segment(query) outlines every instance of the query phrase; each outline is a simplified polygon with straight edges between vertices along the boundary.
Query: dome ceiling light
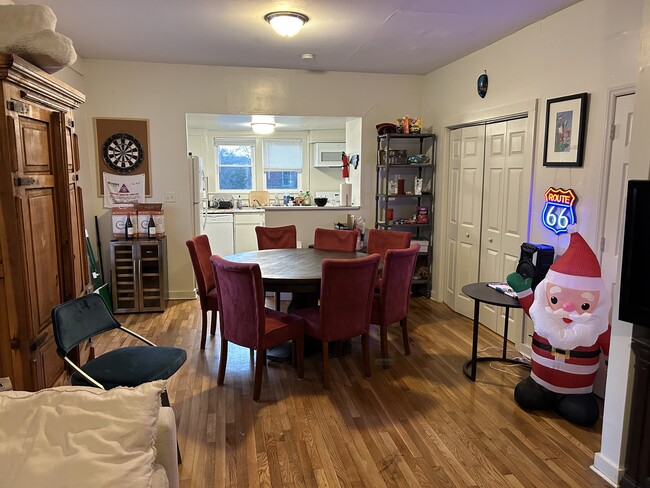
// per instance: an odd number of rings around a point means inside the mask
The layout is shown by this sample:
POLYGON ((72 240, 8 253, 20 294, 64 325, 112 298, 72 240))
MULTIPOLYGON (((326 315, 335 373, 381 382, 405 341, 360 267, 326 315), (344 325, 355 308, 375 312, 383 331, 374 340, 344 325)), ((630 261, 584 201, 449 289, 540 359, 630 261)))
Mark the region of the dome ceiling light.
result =
POLYGON ((306 15, 297 12, 287 11, 279 11, 277 12, 272 12, 265 15, 264 18, 272 27, 277 33, 284 37, 292 37, 298 32, 309 19, 306 15))
POLYGON ((253 115, 251 122, 251 128, 255 134, 270 134, 274 132, 276 124, 274 116, 264 115, 253 115))

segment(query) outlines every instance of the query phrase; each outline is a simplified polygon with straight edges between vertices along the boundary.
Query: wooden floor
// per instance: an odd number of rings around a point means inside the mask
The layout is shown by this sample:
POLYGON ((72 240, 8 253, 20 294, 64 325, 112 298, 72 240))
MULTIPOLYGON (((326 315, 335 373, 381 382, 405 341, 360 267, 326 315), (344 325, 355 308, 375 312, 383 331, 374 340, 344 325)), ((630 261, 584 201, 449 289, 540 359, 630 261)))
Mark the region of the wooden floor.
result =
MULTIPOLYGON (((331 360, 331 391, 322 391, 319 354, 305 359, 305 379, 299 381, 290 365, 270 363, 264 374, 260 403, 252 402, 253 362, 247 349, 230 345, 224 386, 216 386, 220 338, 209 336, 206 351, 200 351, 200 311, 198 301, 170 301, 164 314, 118 315, 124 324, 161 345, 175 345, 187 349, 188 361, 169 383, 169 394, 176 416, 183 463, 180 467, 181 487, 312 487, 316 486, 419 487, 605 487, 610 486, 590 470, 595 451, 600 451, 600 423, 592 429, 577 428, 551 412, 531 413, 521 410, 513 400, 514 385, 529 374, 524 367, 502 363, 481 363, 475 384, 462 375, 462 365, 471 352, 471 321, 451 311, 447 306, 422 298, 412 299, 409 327, 412 354, 404 357, 399 327, 389 330, 390 354, 389 369, 381 367, 377 330, 371 332, 372 377, 366 379, 361 372, 361 341, 353 341, 351 354, 331 360)), ((479 350, 490 348, 487 355, 498 355, 500 338, 484 328, 480 333, 479 350)), ((98 341, 97 352, 118 345, 107 335, 98 341)))

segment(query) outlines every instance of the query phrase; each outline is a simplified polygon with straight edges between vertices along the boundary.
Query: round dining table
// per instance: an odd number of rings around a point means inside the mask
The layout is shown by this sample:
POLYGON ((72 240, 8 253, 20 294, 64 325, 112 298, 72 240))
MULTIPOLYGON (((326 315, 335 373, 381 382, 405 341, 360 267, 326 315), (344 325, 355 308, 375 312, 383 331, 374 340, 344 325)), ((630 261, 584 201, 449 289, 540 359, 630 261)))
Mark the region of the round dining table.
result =
POLYGON ((320 292, 320 286, 322 271, 322 263, 324 259, 355 259, 367 256, 364 252, 353 252, 322 250, 310 248, 302 249, 278 249, 250 251, 224 256, 226 260, 242 263, 255 263, 259 264, 265 290, 273 292, 287 292, 312 294, 320 292))
MULTIPOLYGON (((310 248, 302 249, 279 249, 248 251, 222 257, 229 261, 244 263, 255 263, 259 264, 265 291, 271 292, 292 292, 292 299, 288 307, 288 312, 300 308, 315 306, 318 302, 322 272, 322 263, 324 259, 356 259, 369 255, 362 252, 353 252, 322 250, 310 248)), ((267 351, 267 360, 284 363, 291 361, 291 341, 273 348, 267 351)), ((306 336, 305 345, 305 356, 320 350, 320 341, 310 340, 306 336)), ((342 354, 348 349, 344 344, 342 354)))

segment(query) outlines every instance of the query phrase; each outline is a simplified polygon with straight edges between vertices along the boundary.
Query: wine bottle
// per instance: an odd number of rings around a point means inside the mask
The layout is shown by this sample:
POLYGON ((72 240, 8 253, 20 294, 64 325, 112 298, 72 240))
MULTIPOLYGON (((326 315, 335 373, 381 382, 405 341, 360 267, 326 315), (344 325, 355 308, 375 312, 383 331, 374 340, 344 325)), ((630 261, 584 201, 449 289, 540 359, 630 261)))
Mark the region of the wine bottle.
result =
POLYGON ((151 238, 155 238, 156 236, 156 225, 152 215, 150 218, 148 224, 148 237, 151 238))
POLYGON ((132 222, 130 218, 130 215, 127 215, 127 217, 125 225, 125 235, 126 239, 132 239, 134 234, 134 230, 132 222))

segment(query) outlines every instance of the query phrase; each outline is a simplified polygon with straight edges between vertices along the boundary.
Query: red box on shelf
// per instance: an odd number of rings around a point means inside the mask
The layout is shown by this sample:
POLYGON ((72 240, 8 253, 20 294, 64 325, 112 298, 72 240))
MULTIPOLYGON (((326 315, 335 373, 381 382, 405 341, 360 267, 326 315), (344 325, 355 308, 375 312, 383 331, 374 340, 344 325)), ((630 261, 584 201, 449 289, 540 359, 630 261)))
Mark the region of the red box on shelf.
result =
POLYGON ((428 215, 428 208, 426 207, 417 207, 417 210, 416 223, 421 224, 426 224, 429 222, 428 215))

